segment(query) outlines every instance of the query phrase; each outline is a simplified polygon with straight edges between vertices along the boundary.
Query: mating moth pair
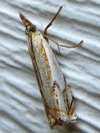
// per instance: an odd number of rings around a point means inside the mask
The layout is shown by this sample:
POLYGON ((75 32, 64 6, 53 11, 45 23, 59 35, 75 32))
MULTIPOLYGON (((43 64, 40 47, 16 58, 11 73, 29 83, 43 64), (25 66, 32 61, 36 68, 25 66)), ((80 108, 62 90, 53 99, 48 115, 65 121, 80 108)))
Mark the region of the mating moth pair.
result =
MULTIPOLYGON (((49 123, 50 127, 52 128, 56 125, 62 125, 63 120, 64 121, 71 122, 75 122, 77 118, 75 115, 74 103, 74 99, 68 86, 65 80, 65 78, 61 70, 55 57, 53 52, 48 43, 48 39, 50 39, 47 34, 47 29, 51 26, 53 21, 54 21, 62 7, 60 7, 58 11, 52 20, 47 26, 44 31, 43 34, 39 31, 37 30, 36 26, 29 21, 24 15, 20 13, 19 15, 25 27, 25 32, 27 36, 28 46, 29 51, 33 65, 37 79, 40 90, 44 104, 45 109, 49 123)), ((81 45, 82 41, 80 43, 72 46, 65 46, 61 45, 61 46, 70 48, 72 47, 76 47, 80 45, 81 45)))

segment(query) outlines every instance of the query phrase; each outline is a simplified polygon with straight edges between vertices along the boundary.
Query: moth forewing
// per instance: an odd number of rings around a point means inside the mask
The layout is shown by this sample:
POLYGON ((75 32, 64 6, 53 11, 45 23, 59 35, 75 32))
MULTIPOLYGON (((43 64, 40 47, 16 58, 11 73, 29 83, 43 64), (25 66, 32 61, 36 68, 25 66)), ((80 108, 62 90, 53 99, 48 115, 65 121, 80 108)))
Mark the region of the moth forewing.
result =
POLYGON ((77 118, 75 115, 74 101, 74 98, 67 84, 66 85, 66 80, 65 82, 65 88, 63 92, 63 95, 66 108, 68 117, 69 117, 69 122, 76 122, 77 118))
MULTIPOLYGON (((62 73, 55 56, 54 56, 53 52, 48 43, 47 38, 44 38, 43 34, 37 30, 35 25, 34 25, 27 19, 26 19, 24 15, 20 14, 20 17, 23 23, 26 28, 25 32, 27 36, 27 39, 29 51, 32 61, 35 72, 40 90, 44 104, 44 105, 49 123, 51 128, 55 126, 56 125, 61 125, 63 120, 64 121, 71 122, 76 120, 76 118, 74 114, 74 106, 73 97, 62 73)), ((47 33, 47 29, 46 28, 45 33, 47 33)))
MULTIPOLYGON (((68 121, 68 122, 72 119, 71 115, 72 117, 74 113, 73 111, 71 114, 69 113, 71 109, 72 103, 73 105, 72 97, 71 93, 68 87, 65 82, 63 75, 56 59, 50 47, 45 39, 40 32, 37 31, 34 35, 33 32, 29 42, 32 44, 28 45, 32 47, 28 49, 32 50, 31 51, 30 53, 34 52, 33 53, 35 58, 34 61, 33 65, 36 70, 36 73, 38 82, 43 99, 45 108, 50 126, 52 127, 55 125, 61 125, 62 123, 62 121, 68 121), (66 100, 67 102, 64 101, 66 100), (64 91, 65 90, 67 91, 64 91)), ((32 59, 32 56, 31 57, 32 59)))

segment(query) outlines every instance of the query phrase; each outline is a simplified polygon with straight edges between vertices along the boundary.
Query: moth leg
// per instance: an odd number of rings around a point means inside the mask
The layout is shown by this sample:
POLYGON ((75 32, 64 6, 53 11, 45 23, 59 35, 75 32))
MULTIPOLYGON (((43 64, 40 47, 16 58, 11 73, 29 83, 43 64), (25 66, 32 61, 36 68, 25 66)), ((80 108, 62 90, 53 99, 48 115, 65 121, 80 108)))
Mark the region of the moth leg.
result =
POLYGON ((83 42, 84 41, 80 41, 80 42, 71 46, 59 45, 59 46, 67 48, 75 48, 81 46, 81 45, 83 42))
POLYGON ((59 10, 57 12, 54 16, 50 23, 47 25, 43 33, 46 35, 47 35, 47 30, 52 24, 54 20, 55 20, 59 13, 62 8, 62 6, 60 6, 59 10))
POLYGON ((81 46, 81 44, 84 42, 82 41, 81 41, 78 43, 71 46, 62 45, 57 42, 50 37, 51 36, 45 35, 44 36, 45 38, 50 40, 55 43, 58 47, 59 53, 60 51, 59 46, 67 48, 75 48, 81 46))
POLYGON ((54 40, 49 36, 47 35, 43 35, 46 39, 48 42, 48 39, 55 43, 57 46, 60 53, 59 45, 60 47, 60 44, 54 40))

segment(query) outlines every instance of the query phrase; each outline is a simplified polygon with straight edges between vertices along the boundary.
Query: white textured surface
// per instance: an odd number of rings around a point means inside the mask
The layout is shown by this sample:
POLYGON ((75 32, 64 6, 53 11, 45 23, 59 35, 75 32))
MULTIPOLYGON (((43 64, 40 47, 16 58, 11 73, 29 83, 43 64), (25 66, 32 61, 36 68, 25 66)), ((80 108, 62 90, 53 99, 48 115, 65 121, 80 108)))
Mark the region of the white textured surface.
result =
POLYGON ((100 133, 100 0, 49 0, 20 0, 4 0, 0 0, 0 133, 64 133, 100 133), (75 102, 76 106, 76 112, 78 119, 77 123, 73 124, 73 125, 65 123, 63 126, 52 130, 49 127, 41 97, 39 90, 34 72, 32 68, 32 64, 27 49, 27 45, 25 36, 24 32, 24 28, 18 15, 18 12, 22 12, 42 31, 52 18, 55 13, 62 4, 63 8, 58 17, 49 30, 48 33, 54 37, 60 43, 66 45, 70 45, 80 41, 80 40, 84 40, 84 43, 81 48, 71 49, 61 48, 61 53, 59 53, 57 47, 54 45, 52 46, 57 57, 59 63, 68 83, 70 84, 72 92, 76 98, 75 102))

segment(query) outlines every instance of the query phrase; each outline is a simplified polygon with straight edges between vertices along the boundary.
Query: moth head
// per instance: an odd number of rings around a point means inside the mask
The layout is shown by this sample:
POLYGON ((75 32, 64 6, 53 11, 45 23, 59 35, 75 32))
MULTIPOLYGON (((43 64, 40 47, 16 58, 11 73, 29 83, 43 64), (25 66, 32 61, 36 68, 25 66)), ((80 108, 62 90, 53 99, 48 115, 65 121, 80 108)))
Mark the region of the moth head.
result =
POLYGON ((27 26, 25 30, 25 34, 27 34, 31 32, 36 32, 37 28, 36 26, 32 24, 32 25, 27 26))
POLYGON ((22 22, 26 28, 25 31, 25 32, 27 35, 31 32, 35 32, 37 30, 36 26, 31 23, 22 13, 19 13, 20 19, 21 17, 22 22))

